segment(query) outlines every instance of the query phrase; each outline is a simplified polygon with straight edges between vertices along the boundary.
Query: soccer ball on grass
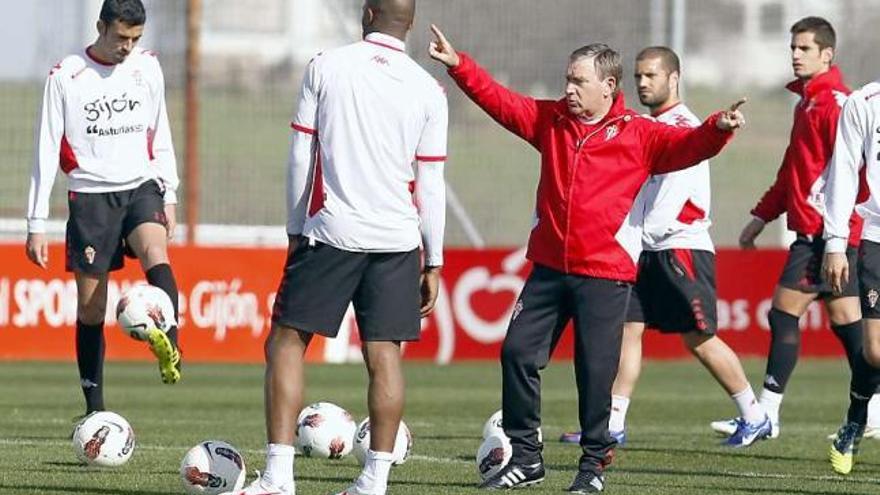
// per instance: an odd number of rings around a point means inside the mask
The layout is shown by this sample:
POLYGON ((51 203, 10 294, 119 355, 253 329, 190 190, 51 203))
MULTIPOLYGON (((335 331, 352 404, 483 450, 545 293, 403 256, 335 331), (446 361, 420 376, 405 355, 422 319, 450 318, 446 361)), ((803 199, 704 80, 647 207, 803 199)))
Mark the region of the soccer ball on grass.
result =
MULTIPOLYGON (((401 419, 392 453, 394 458, 392 462, 393 465, 399 465, 406 462, 412 449, 413 443, 412 435, 407 425, 401 419)), ((366 463, 367 452, 370 447, 370 418, 366 417, 358 426, 354 438, 354 443, 353 454, 362 466, 366 463)))
POLYGON ((242 488, 245 482, 246 470, 244 461, 240 453, 231 445, 223 441, 211 440, 202 442, 188 451, 181 462, 180 471, 181 480, 187 493, 209 495, 216 495, 227 492, 233 492, 242 488))
POLYGON ((317 402, 307 407, 300 413, 297 430, 297 449, 308 457, 319 457, 333 459, 339 459, 347 455, 351 452, 356 425, 350 413, 337 405, 327 402, 317 402))
POLYGON ((128 421, 118 414, 108 411, 92 412, 80 421, 75 427, 72 439, 73 445, 77 458, 85 464, 106 467, 115 467, 126 463, 132 456, 135 446, 135 435, 128 421))

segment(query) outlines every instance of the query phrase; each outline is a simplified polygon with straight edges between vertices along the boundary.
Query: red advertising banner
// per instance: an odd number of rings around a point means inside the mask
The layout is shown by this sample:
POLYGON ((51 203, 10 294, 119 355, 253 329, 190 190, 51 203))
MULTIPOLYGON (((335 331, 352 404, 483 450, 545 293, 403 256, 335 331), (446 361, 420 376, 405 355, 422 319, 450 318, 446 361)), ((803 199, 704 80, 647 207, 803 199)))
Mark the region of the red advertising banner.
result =
MULTIPOLYGON (((283 249, 195 248, 174 247, 170 253, 180 292, 181 345, 187 361, 263 362, 263 342, 269 330, 271 309, 286 254, 283 249)), ((512 309, 530 269, 522 251, 453 249, 447 252, 440 295, 435 312, 423 322, 422 341, 404 345, 405 358, 445 363, 458 360, 497 359, 512 309)), ((63 271, 63 246, 57 244, 50 249, 50 269, 42 270, 26 260, 22 245, 0 245, 0 359, 13 360, 38 359, 69 360, 74 358, 74 328, 76 316, 76 290, 72 275, 63 271)), ((722 249, 717 255, 719 292, 718 311, 720 336, 742 355, 764 355, 768 349, 769 335, 766 316, 786 252, 779 250, 742 251, 722 249)), ((106 327, 108 359, 124 360, 152 359, 144 345, 129 338, 116 328, 114 309, 120 294, 133 284, 144 282, 138 263, 129 261, 127 268, 110 276, 106 327)), ((316 339, 308 353, 312 361, 343 362, 361 359, 355 319, 350 309, 341 327, 337 340, 316 339)), ((802 354, 816 356, 842 356, 842 349, 828 328, 827 318, 818 304, 813 304, 802 320, 802 354)), ((645 338, 644 355, 649 358, 679 358, 689 355, 677 336, 648 332, 645 338)), ((571 357, 571 332, 566 332, 555 354, 556 359, 571 357)))

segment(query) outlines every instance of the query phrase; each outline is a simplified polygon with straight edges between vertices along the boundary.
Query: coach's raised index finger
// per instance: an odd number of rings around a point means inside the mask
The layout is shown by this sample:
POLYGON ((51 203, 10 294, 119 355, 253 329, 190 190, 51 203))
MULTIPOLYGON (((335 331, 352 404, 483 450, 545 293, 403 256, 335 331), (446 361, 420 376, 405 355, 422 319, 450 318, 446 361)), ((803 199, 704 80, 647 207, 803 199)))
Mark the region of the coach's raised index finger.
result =
POLYGON ((730 110, 731 112, 735 112, 743 105, 748 101, 748 97, 742 97, 732 105, 731 104, 730 110))
POLYGON ((442 45, 448 45, 448 42, 441 30, 434 24, 432 23, 430 27, 430 28, 437 39, 442 45))

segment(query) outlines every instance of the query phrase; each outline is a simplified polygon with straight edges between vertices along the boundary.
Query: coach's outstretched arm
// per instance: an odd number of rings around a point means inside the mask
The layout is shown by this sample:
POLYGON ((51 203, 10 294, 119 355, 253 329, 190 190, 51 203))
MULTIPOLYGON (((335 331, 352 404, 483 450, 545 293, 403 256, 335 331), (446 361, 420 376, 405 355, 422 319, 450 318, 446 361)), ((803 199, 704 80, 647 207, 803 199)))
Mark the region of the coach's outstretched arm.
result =
POLYGON ((435 37, 434 41, 429 44, 428 52, 431 57, 447 66, 449 74, 466 95, 485 111, 490 117, 510 131, 524 139, 534 146, 538 147, 537 132, 537 123, 542 112, 552 111, 555 102, 547 100, 539 100, 520 94, 505 87, 493 79, 490 74, 465 53, 456 51, 452 45, 437 26, 432 24, 431 29, 435 37))
POLYGON ((694 128, 682 128, 656 123, 646 143, 647 160, 652 174, 669 173, 695 165, 718 154, 732 137, 735 130, 741 128, 745 123, 745 118, 739 109, 747 100, 742 98, 725 110, 711 115, 701 126, 694 128))

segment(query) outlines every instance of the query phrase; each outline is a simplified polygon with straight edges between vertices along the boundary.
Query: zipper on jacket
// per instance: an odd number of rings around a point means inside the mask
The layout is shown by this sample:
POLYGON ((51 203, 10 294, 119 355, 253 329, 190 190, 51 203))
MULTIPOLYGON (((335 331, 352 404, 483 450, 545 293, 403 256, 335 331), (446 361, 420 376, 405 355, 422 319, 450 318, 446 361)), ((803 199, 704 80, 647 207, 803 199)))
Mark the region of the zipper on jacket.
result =
POLYGON ((570 273, 569 265, 568 246, 570 235, 571 212, 573 208, 572 191, 574 186, 578 163, 581 150, 588 140, 611 124, 624 119, 627 115, 622 115, 607 121, 603 124, 575 142, 576 146, 574 160, 573 159, 567 194, 568 202, 566 216, 565 232, 563 242, 563 264, 565 273, 570 273))

